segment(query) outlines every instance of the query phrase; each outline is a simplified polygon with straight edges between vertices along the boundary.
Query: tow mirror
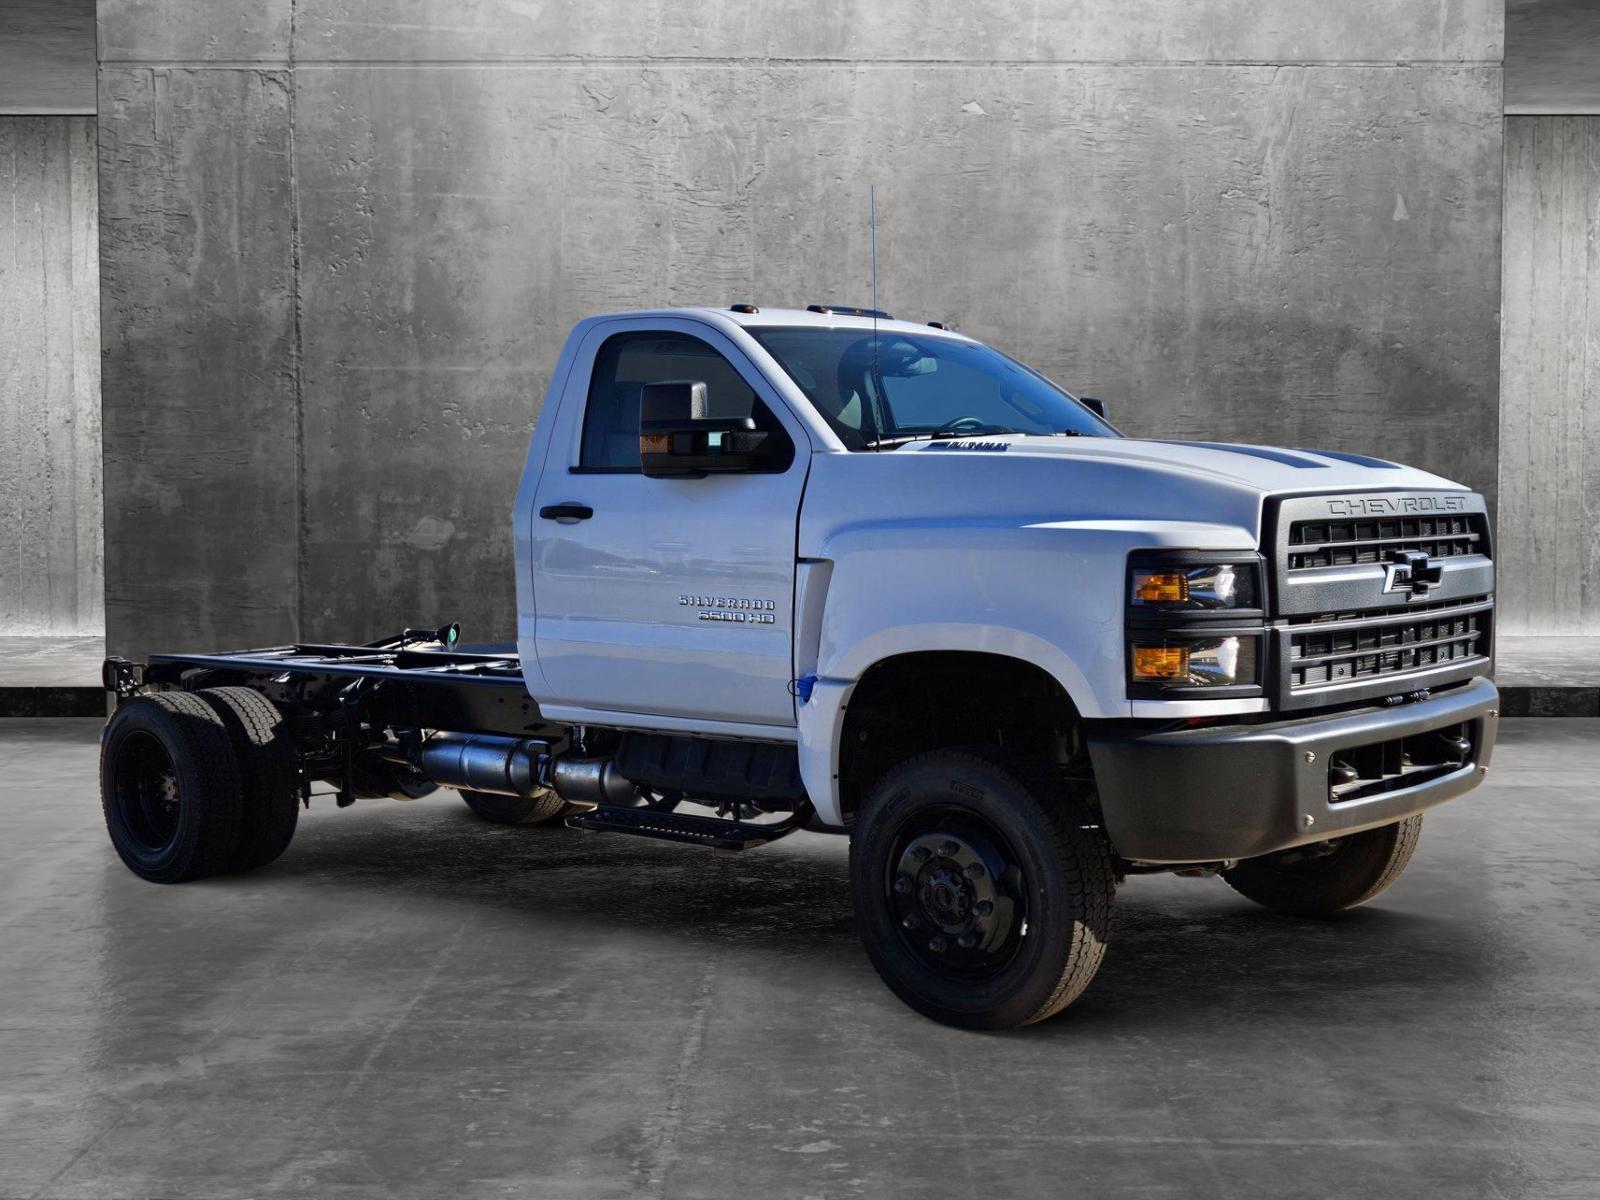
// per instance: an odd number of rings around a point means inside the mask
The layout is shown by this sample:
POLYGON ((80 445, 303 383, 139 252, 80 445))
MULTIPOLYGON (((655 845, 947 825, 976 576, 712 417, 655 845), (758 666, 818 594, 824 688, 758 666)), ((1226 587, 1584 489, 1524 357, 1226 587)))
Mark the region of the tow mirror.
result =
POLYGON ((1108 419, 1107 408, 1105 401, 1097 398, 1084 397, 1080 397, 1081 402, 1094 413, 1103 419, 1108 419))
POLYGON ((646 383, 641 390, 639 441, 642 474, 657 478, 695 478, 706 474, 752 471, 761 466, 770 433, 758 429, 752 416, 709 417, 707 385, 699 380, 646 383))

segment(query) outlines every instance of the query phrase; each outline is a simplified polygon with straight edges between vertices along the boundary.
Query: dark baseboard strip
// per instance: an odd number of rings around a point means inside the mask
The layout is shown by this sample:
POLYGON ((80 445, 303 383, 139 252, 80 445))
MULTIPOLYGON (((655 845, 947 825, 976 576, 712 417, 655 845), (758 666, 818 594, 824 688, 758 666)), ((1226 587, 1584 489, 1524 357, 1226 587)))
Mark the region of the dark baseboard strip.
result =
POLYGON ((93 717, 103 719, 107 714, 108 694, 100 687, 50 687, 0 686, 0 718, 15 717, 93 717))
POLYGON ((1547 685, 1525 686, 1508 685, 1501 687, 1502 704, 1501 711, 1503 717, 1600 717, 1600 686, 1553 686, 1547 685))
MULTIPOLYGON (((107 694, 98 687, 0 687, 0 717, 105 717, 107 713, 107 694)), ((1600 686, 1502 686, 1502 715, 1506 717, 1600 717, 1600 686)))

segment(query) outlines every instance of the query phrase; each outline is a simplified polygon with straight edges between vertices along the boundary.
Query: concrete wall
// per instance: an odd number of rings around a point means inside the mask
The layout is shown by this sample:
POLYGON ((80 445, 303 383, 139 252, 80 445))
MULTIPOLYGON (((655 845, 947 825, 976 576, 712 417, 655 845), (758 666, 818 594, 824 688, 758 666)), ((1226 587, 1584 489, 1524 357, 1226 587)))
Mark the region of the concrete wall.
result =
POLYGON ((1600 47, 1600 5, 1593 0, 1506 0, 1505 105, 1507 114, 1600 114, 1600 70, 1596 66, 1596 54, 1600 47))
POLYGON ((96 91, 95 0, 0 0, 0 114, 43 115, 95 115, 96 91))
POLYGON ((408 623, 463 619, 470 637, 507 637, 513 628, 509 502, 548 371, 569 325, 588 312, 648 304, 865 300, 867 184, 879 187, 881 300, 897 314, 954 321, 1112 405, 1130 431, 1361 449, 1422 462, 1493 492, 1496 472, 1502 0, 1285 0, 1267 7, 1187 0, 1066 0, 1053 4, 606 1, 579 5, 424 0, 100 0, 110 624, 114 650, 369 635, 408 623))
POLYGON ((103 628, 97 247, 96 134, 94 118, 0 116, 0 633, 97 633, 103 628))
POLYGON ((1499 588, 1502 633, 1600 635, 1600 340, 1600 116, 1507 118, 1499 551, 1499 588))

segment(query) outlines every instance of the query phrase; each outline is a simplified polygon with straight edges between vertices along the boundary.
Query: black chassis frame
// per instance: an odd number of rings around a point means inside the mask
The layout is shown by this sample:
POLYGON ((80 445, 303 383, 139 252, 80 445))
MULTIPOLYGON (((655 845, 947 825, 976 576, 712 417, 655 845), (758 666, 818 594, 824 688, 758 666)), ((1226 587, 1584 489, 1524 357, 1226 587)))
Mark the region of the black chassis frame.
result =
POLYGON ((568 741, 569 727, 546 720, 525 687, 518 654, 446 649, 445 627, 438 631, 408 631, 372 644, 308 643, 211 654, 152 654, 145 666, 109 657, 103 667, 103 684, 122 703, 147 687, 189 689, 240 684, 256 689, 283 709, 307 777, 332 779, 346 794, 354 794, 354 755, 369 750, 378 736, 392 733, 401 739, 425 729, 543 738, 560 747, 568 741), (331 757, 315 749, 333 733, 340 750, 331 757))

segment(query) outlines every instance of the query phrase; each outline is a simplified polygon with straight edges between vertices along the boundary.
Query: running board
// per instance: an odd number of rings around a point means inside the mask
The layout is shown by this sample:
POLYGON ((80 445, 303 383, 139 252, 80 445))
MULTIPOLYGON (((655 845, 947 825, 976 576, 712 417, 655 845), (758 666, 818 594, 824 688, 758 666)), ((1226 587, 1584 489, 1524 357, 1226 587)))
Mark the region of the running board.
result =
POLYGON ((567 817, 568 827, 586 832, 613 832, 700 845, 726 851, 738 851, 775 841, 800 828, 809 817, 810 809, 807 804, 781 821, 759 824, 686 814, 647 807, 602 806, 567 817))

